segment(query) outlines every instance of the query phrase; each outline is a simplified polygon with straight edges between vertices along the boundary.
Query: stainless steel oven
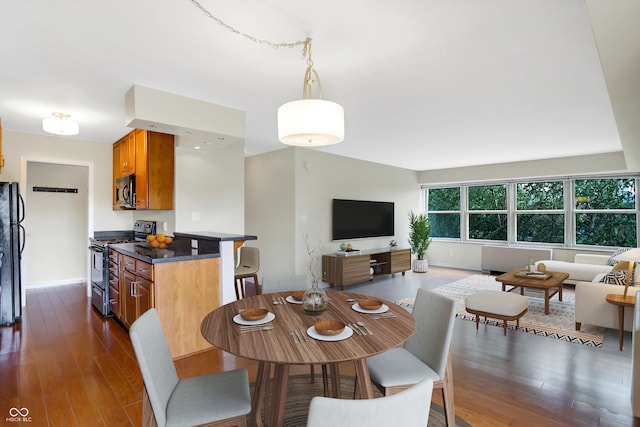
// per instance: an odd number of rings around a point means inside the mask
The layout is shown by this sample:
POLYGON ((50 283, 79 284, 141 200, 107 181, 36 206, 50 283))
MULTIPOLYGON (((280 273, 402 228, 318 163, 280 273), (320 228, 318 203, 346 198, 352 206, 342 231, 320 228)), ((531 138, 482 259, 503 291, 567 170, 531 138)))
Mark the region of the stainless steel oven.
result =
POLYGON ((94 237, 90 239, 90 251, 92 294, 91 298, 92 304, 103 316, 109 316, 113 314, 110 309, 109 280, 109 245, 123 243, 129 243, 146 240, 146 236, 150 234, 155 234, 156 230, 156 221, 138 220, 134 224, 133 230, 121 231, 107 231, 95 232, 94 237))

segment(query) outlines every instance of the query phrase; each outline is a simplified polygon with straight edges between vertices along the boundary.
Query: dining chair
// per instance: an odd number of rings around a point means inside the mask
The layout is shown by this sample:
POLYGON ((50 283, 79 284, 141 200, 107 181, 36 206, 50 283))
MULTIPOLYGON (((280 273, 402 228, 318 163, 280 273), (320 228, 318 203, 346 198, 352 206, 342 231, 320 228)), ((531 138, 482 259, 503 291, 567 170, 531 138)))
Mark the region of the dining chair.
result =
POLYGON ((257 273, 260 266, 260 258, 259 249, 254 247, 242 246, 239 250, 240 253, 238 263, 235 267, 235 291, 237 300, 245 297, 245 288, 244 279, 248 278, 252 278, 254 283, 256 294, 260 293, 257 273))
POLYGON ((227 426, 246 426, 246 418, 252 409, 247 369, 241 369, 187 378, 179 379, 157 312, 153 307, 140 316, 131 326, 129 332, 133 348, 141 371, 144 384, 143 393, 142 426, 174 427, 204 425, 227 426))
POLYGON ((433 389, 441 389, 445 410, 447 426, 455 426, 454 393, 450 347, 456 310, 456 302, 452 299, 425 289, 418 289, 412 313, 416 323, 416 328, 412 336, 405 343, 403 347, 395 348, 381 354, 368 358, 367 362, 372 382, 386 396, 396 393, 427 378, 433 380, 433 389))
POLYGON ((380 427, 394 426, 411 427, 423 427, 427 426, 430 411, 433 383, 432 379, 425 379, 420 382, 396 394, 379 398, 354 400, 348 399, 338 399, 323 397, 315 397, 311 400, 306 427, 351 427, 355 426, 380 427))

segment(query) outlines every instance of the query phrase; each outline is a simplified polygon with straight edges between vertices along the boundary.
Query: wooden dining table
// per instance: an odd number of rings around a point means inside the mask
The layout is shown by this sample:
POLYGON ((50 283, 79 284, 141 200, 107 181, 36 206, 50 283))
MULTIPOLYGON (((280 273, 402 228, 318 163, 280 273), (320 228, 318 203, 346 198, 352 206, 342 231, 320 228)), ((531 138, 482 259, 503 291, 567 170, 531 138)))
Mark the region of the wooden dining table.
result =
MULTIPOLYGON (((381 300, 395 317, 381 317, 376 314, 362 313, 354 309, 354 301, 371 297, 348 292, 328 291, 329 305, 326 311, 316 316, 306 314, 301 305, 284 301, 291 293, 285 292, 253 296, 226 304, 209 313, 201 322, 201 332, 204 338, 215 347, 240 357, 259 361, 259 365, 252 403, 251 423, 262 427, 262 406, 268 393, 270 375, 273 367, 273 382, 269 406, 264 410, 267 426, 281 426, 284 417, 289 370, 292 365, 325 365, 335 368, 338 363, 352 361, 355 368, 357 398, 374 398, 366 358, 403 344, 410 337, 416 327, 413 316, 402 307, 385 300, 381 300), (352 336, 338 341, 326 341, 314 338, 305 332, 319 320, 338 320, 347 324, 364 323, 364 327, 355 328, 352 336), (265 308, 276 317, 266 324, 273 329, 261 329, 244 333, 234 319, 241 311, 249 308, 265 308), (361 335, 356 329, 362 329, 361 335)), ((339 381, 336 374, 332 376, 334 390, 339 381)))

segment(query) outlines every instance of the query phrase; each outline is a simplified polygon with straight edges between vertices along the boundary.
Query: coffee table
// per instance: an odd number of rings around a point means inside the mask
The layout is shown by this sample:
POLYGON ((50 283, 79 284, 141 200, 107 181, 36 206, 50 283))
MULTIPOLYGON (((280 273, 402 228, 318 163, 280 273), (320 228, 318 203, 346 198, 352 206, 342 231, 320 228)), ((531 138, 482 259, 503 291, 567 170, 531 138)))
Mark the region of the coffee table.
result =
POLYGON ((513 286, 508 292, 520 286, 521 295, 524 295, 524 288, 530 288, 539 289, 544 291, 545 309, 545 314, 549 314, 549 302, 550 298, 558 294, 558 300, 562 302, 562 286, 564 281, 569 277, 569 273, 546 271, 546 278, 526 276, 519 275, 524 270, 518 269, 503 274, 496 277, 496 280, 502 283, 502 291, 507 291, 506 286, 513 286))

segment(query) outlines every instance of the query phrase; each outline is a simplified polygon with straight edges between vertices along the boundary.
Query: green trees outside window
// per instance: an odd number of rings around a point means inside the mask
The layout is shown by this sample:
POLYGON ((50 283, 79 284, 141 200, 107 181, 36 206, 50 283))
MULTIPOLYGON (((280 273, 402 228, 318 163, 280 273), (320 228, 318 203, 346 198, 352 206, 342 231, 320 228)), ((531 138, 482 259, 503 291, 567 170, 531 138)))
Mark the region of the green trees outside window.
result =
POLYGON ((544 243, 571 246, 579 245, 613 247, 636 247, 638 243, 639 202, 636 198, 637 187, 640 177, 578 178, 553 179, 527 182, 492 183, 488 185, 465 184, 443 187, 424 187, 426 207, 432 230, 431 236, 435 238, 448 238, 464 240, 499 241, 507 243, 544 243))

